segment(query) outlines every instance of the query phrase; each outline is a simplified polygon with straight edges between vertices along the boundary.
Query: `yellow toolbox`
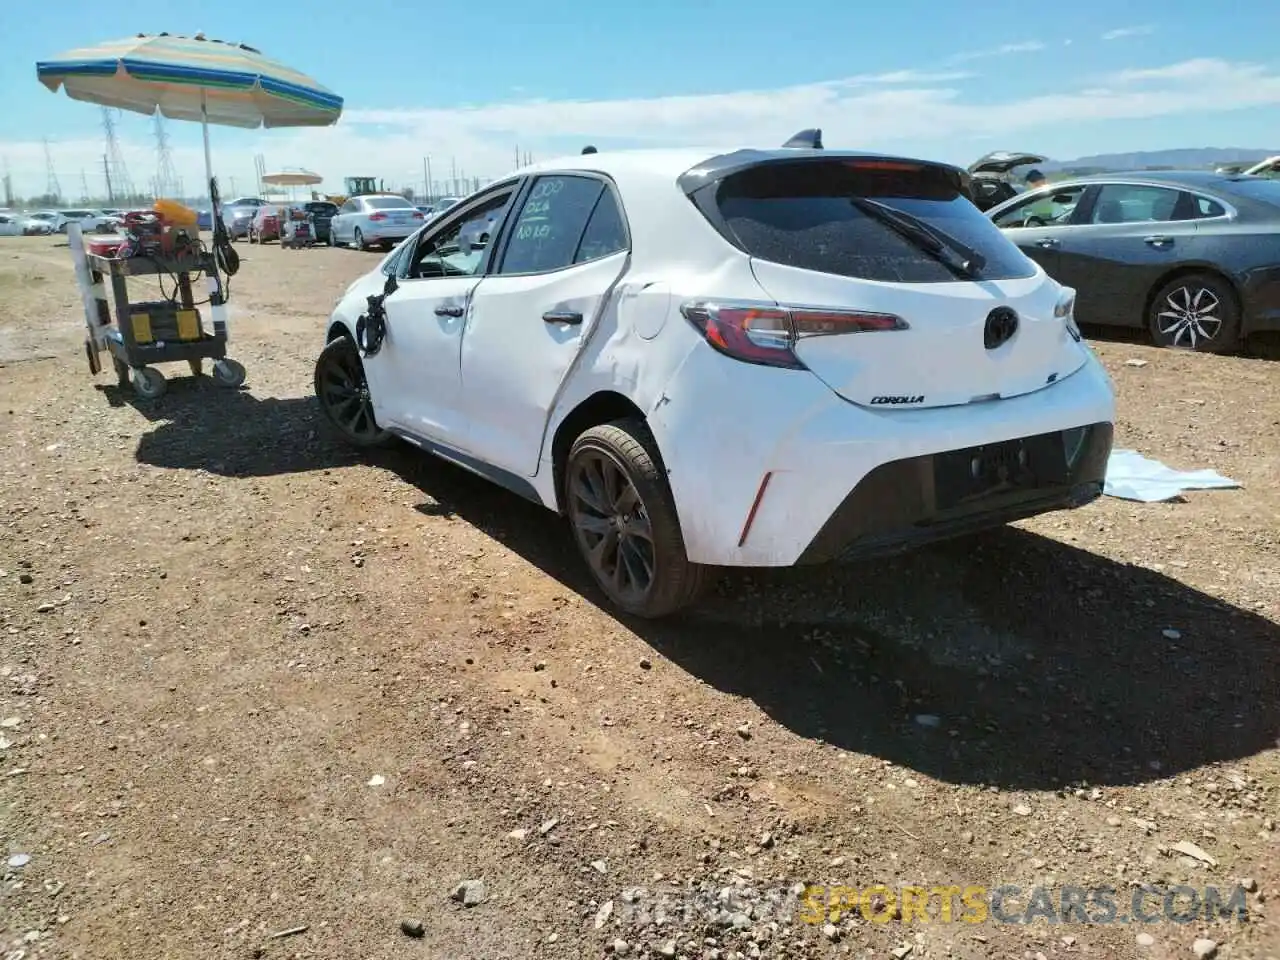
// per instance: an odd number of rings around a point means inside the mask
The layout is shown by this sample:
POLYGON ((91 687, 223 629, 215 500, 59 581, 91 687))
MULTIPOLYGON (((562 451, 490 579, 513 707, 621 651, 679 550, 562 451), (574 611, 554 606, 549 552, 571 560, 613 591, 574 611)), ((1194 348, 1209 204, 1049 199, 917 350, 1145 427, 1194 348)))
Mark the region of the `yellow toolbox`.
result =
POLYGON ((129 317, 134 339, 139 344, 147 344, 167 342, 186 342, 202 339, 202 329, 199 312, 193 308, 184 308, 170 301, 150 301, 130 304, 129 317))

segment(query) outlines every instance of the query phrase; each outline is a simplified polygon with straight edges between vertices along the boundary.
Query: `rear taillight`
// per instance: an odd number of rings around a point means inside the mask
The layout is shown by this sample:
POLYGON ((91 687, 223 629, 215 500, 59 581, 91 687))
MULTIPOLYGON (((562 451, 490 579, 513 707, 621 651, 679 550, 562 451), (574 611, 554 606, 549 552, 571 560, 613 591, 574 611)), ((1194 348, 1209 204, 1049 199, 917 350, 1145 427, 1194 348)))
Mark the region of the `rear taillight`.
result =
POLYGON ((381 221, 387 219, 386 215, 382 213, 378 212, 369 215, 368 219, 371 221, 381 221))
POLYGON ((731 301, 690 301, 681 305, 681 313, 717 351, 744 362, 802 370, 806 367, 793 351, 798 341, 811 337, 908 329, 906 321, 895 315, 855 310, 786 306, 777 304, 731 301))
POLYGON ((419 211, 412 214, 412 218, 422 220, 424 217, 423 213, 419 211))

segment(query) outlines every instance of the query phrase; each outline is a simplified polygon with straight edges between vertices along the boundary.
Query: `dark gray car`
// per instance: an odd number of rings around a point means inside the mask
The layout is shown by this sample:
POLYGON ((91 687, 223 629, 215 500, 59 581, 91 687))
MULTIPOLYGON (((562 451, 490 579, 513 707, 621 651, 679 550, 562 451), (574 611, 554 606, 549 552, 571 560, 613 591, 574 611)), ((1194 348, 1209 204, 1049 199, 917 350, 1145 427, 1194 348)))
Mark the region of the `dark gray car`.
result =
POLYGON ((1053 278, 1078 290, 1075 311, 1077 322, 1147 328, 1156 344, 1212 352, 1234 351, 1247 334, 1280 330, 1280 181, 1245 175, 1163 171, 1104 174, 1067 180, 1016 197, 990 210, 986 215, 1053 278))

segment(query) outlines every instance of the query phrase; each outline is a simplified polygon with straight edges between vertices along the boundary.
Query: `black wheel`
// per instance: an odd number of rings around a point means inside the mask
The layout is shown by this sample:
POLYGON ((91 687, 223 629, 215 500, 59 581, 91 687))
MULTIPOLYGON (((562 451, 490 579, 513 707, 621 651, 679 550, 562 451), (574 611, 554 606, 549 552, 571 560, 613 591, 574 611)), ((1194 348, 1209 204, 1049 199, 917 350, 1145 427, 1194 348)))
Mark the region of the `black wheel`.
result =
POLYGON ((572 445, 565 470, 565 497, 568 516, 579 548, 594 579, 612 603, 628 613, 645 618, 664 617, 694 603, 707 582, 707 568, 689 562, 670 490, 659 464, 655 443, 646 425, 636 420, 622 420, 588 429, 572 445))
POLYGON ((133 369, 132 383, 135 394, 144 399, 153 400, 160 398, 166 391, 167 386, 165 378, 158 370, 148 367, 142 367, 133 369))
POLYGON ((317 359, 314 378, 315 391, 321 407, 329 421, 349 443, 362 448, 385 446, 393 436, 380 428, 376 421, 361 358, 354 342, 346 337, 340 337, 327 345, 317 359))
POLYGON ((365 244, 362 232, 358 227, 354 229, 353 238, 353 243, 356 249, 361 251, 365 251, 369 248, 365 244))
POLYGON ((1240 339, 1240 308, 1234 290, 1224 278, 1207 273, 1177 277, 1157 291, 1152 300, 1148 316, 1148 326, 1155 345, 1213 353, 1229 352, 1238 348, 1240 339))
POLYGON ((245 381, 247 373, 244 366, 231 358, 222 358, 214 362, 212 370, 213 377, 218 384, 225 387, 234 389, 242 385, 245 381))

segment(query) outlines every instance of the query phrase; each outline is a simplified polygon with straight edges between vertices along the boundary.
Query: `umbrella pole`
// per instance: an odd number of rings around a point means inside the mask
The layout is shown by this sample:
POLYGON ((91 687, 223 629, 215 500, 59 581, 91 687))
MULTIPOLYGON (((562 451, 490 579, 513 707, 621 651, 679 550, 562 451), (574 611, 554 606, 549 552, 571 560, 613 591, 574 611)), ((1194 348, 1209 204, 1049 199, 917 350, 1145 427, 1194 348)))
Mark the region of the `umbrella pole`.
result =
MULTIPOLYGON (((207 276, 207 285, 209 294, 214 331, 215 335, 228 339, 227 328, 227 310, 223 296, 215 258, 213 269, 207 276)), ((201 117, 203 144, 206 173, 206 184, 209 190, 211 200, 210 209, 212 223, 216 223, 221 216, 220 205, 213 202, 214 189, 208 119, 206 93, 201 90, 201 117)))
POLYGON ((206 94, 202 90, 201 97, 201 105, 202 127, 204 158, 206 170, 206 179, 211 189, 213 177, 211 155, 206 98, 206 94))

